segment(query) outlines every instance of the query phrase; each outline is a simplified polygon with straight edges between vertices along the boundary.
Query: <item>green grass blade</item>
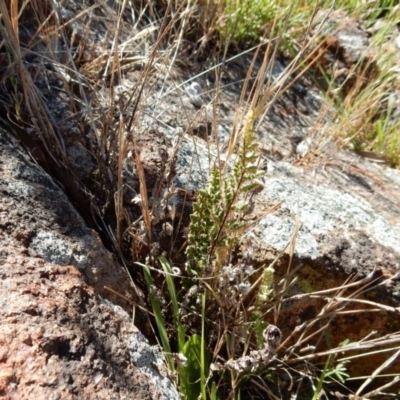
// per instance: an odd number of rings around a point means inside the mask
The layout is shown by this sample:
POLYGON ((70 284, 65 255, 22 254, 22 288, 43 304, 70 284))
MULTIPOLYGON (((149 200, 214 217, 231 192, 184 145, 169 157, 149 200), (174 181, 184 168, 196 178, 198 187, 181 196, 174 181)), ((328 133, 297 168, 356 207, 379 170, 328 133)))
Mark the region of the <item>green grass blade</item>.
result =
POLYGON ((165 277, 171 302, 173 316, 175 327, 177 331, 178 337, 178 343, 179 351, 181 352, 185 343, 185 331, 184 326, 180 323, 179 318, 179 305, 177 295, 176 293, 174 280, 172 274, 172 269, 169 263, 165 257, 159 255, 158 259, 165 273, 165 277))
POLYGON ((205 319, 206 297, 206 293, 204 293, 202 297, 202 325, 201 332, 200 355, 200 371, 201 387, 201 391, 202 399, 205 400, 207 399, 206 394, 206 378, 205 374, 206 372, 205 347, 205 319))
MULTIPOLYGON (((168 366, 173 373, 176 370, 172 358, 170 345, 164 319, 162 315, 160 303, 156 298, 149 289, 149 294, 151 305, 153 310, 154 316, 159 334, 161 340, 162 346, 165 352, 165 356, 168 366)), ((146 265, 138 262, 138 265, 142 266, 147 286, 149 288, 155 284, 151 276, 150 268, 146 265)))

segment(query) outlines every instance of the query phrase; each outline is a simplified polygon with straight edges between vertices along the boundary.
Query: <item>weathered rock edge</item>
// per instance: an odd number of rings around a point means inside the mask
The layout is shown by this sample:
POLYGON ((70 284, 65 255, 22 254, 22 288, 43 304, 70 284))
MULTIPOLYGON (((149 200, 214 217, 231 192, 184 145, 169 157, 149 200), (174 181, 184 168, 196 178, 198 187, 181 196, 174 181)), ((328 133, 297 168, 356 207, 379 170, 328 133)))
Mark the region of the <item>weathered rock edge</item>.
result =
POLYGON ((119 281, 119 290, 124 290, 124 282, 129 282, 100 241, 97 234, 86 227, 83 221, 58 186, 36 165, 32 162, 16 140, 6 132, 0 129, 0 311, 1 315, 0 336, 0 397, 7 399, 69 399, 73 398, 96 399, 179 399, 179 394, 167 376, 163 360, 158 351, 151 347, 133 324, 125 311, 100 297, 96 291, 106 283, 112 287, 119 281))

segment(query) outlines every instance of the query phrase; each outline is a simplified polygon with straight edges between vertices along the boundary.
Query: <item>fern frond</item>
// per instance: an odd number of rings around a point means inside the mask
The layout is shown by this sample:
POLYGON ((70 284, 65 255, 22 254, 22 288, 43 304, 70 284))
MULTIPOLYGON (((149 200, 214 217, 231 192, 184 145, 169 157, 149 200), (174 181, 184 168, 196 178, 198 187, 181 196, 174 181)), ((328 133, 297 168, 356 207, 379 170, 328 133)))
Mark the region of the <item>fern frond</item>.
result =
POLYGON ((231 170, 227 173, 222 169, 214 167, 211 173, 208 187, 200 191, 198 200, 193 206, 186 253, 189 260, 188 269, 194 274, 200 273, 211 265, 214 271, 220 269, 226 257, 226 253, 237 241, 244 227, 243 217, 249 206, 246 196, 260 185, 256 181, 262 173, 258 167, 258 162, 256 133, 253 128, 256 117, 251 109, 246 116, 241 134, 242 141, 240 145, 237 158, 231 170))

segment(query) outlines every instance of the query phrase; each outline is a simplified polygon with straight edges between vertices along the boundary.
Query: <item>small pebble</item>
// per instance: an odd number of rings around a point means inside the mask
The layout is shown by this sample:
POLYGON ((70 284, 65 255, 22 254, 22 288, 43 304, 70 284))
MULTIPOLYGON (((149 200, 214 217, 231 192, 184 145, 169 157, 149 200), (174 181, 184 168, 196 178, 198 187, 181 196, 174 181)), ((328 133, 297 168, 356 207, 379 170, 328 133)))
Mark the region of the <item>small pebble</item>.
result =
POLYGON ((197 82, 193 81, 190 86, 189 86, 185 88, 186 93, 189 97, 191 103, 196 106, 198 107, 202 107, 203 103, 203 101, 201 97, 202 93, 202 89, 200 85, 197 82))

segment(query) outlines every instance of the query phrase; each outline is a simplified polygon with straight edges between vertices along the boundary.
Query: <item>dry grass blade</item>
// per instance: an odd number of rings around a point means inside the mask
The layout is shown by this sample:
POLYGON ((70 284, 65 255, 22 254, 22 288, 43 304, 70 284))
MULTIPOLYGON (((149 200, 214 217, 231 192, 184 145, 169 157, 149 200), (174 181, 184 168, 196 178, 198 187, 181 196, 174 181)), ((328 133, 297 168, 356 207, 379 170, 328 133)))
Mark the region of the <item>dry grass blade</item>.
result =
MULTIPOLYGON (((117 231, 117 239, 119 244, 122 245, 122 225, 124 217, 123 206, 123 166, 127 153, 125 124, 123 118, 123 114, 121 109, 119 125, 119 140, 118 163, 117 188, 115 205, 116 209, 117 231)), ((118 73, 118 80, 122 82, 121 70, 119 60, 118 47, 122 16, 128 2, 124 1, 122 5, 121 10, 118 16, 114 39, 112 46, 111 53, 113 57, 109 57, 108 62, 103 75, 103 79, 106 76, 109 68, 109 63, 113 60, 111 71, 111 80, 114 81, 114 75, 118 73)), ((110 98, 112 102, 114 97, 111 88, 110 98)))
POLYGON ((356 303, 370 305, 377 307, 377 308, 388 312, 392 312, 399 313, 400 311, 400 307, 393 307, 378 303, 371 301, 359 299, 353 299, 345 297, 334 297, 329 301, 337 302, 352 303, 356 303))
MULTIPOLYGON (((303 356, 298 355, 294 358, 283 360, 288 364, 294 364, 300 361, 310 360, 329 355, 340 354, 356 351, 371 349, 386 345, 396 344, 396 346, 392 348, 388 348, 378 352, 387 352, 398 349, 398 343, 400 343, 400 333, 395 333, 369 340, 360 339, 359 341, 342 346, 336 347, 332 349, 324 351, 316 352, 312 354, 303 355, 303 356)), ((341 357, 337 361, 343 361, 350 360, 362 357, 366 357, 372 354, 378 353, 374 350, 369 353, 365 352, 357 355, 341 357)), ((377 331, 373 331, 368 334, 368 336, 377 334, 377 331)))
MULTIPOLYGON (((288 251, 289 255, 289 260, 287 266, 286 274, 286 278, 283 283, 282 292, 285 292, 288 284, 289 284, 290 280, 288 279, 292 265, 294 252, 295 252, 295 245, 297 236, 300 229, 300 227, 299 210, 297 213, 294 230, 291 238, 289 243, 289 247, 288 251)), ((279 315, 283 302, 279 302, 275 308, 274 317, 274 324, 278 324, 279 315)))
POLYGON ((19 34, 18 15, 18 0, 11 0, 10 7, 10 12, 11 22, 14 34, 19 46, 19 34))
MULTIPOLYGON (((121 25, 122 16, 127 6, 127 0, 124 0, 119 13, 118 14, 118 18, 116 24, 114 38, 111 50, 110 51, 113 56, 108 58, 107 64, 103 73, 103 81, 109 73, 110 66, 112 60, 111 75, 111 80, 113 83, 115 73, 118 73, 118 82, 122 82, 119 51, 119 44, 121 25)), ((112 86, 111 89, 112 91, 112 86)))
POLYGON ((19 77, 24 96, 23 100, 27 108, 34 126, 38 135, 40 136, 42 143, 46 150, 48 156, 51 157, 54 163, 61 168, 66 169, 68 164, 66 160, 65 152, 65 148, 62 137, 56 133, 54 127, 56 124, 50 120, 49 113, 44 102, 23 62, 23 56, 19 44, 19 40, 13 26, 8 10, 4 1, 0 1, 0 9, 2 16, 2 23, 0 23, 0 31, 17 67, 19 77), (50 148, 54 145, 54 149, 50 148))
POLYGON ((147 244, 149 247, 152 242, 152 225, 150 212, 150 208, 147 191, 146 183, 146 179, 143 167, 140 156, 140 153, 135 139, 133 142, 135 158, 137 171, 139 179, 140 189, 140 196, 141 200, 140 205, 142 212, 142 214, 146 228, 147 244))
MULTIPOLYGON (((86 8, 75 16, 56 28, 54 32, 56 32, 59 30, 61 30, 67 26, 72 24, 73 22, 78 20, 87 14, 91 13, 94 9, 98 8, 106 4, 108 0, 104 0, 86 8)), ((56 6, 55 4, 52 6, 56 6)))
POLYGON ((380 396, 386 390, 393 386, 398 382, 400 381, 400 376, 395 376, 392 380, 392 381, 384 385, 380 386, 380 387, 361 396, 355 395, 354 396, 350 396, 350 400, 363 400, 371 398, 375 396, 380 396))
POLYGON ((119 244, 122 245, 122 226, 124 218, 124 214, 123 195, 124 194, 123 187, 123 166, 125 158, 127 153, 125 125, 123 120, 121 116, 119 126, 119 144, 118 161, 117 184, 117 191, 115 194, 116 199, 115 200, 116 215, 117 229, 117 239, 119 244))
POLYGON ((364 383, 360 386, 356 393, 356 396, 360 396, 361 393, 364 389, 367 386, 385 369, 389 366, 399 357, 400 353, 400 349, 396 352, 388 359, 374 371, 368 379, 366 379, 364 383))
MULTIPOLYGON (((283 301, 290 301, 307 297, 318 296, 322 298, 324 296, 334 292, 346 290, 350 288, 364 286, 371 288, 374 282, 379 281, 380 277, 374 279, 375 271, 372 271, 365 277, 358 280, 352 280, 348 283, 343 283, 340 287, 336 287, 319 291, 315 291, 310 293, 306 293, 293 295, 286 299, 283 299, 283 301)), ((396 275, 384 280, 381 284, 388 284, 390 280, 392 280, 396 275)))
POLYGON ((347 312, 352 315, 356 312, 360 313, 381 312, 392 312, 396 314, 399 312, 398 308, 389 306, 357 297, 375 287, 374 283, 377 279, 372 271, 365 279, 357 280, 353 277, 353 281, 347 282, 341 287, 326 290, 302 295, 296 295, 292 298, 304 298, 308 297, 322 300, 327 302, 316 317, 304 323, 287 338, 281 347, 285 348, 295 338, 295 343, 285 350, 284 360, 285 364, 296 365, 296 369, 305 363, 310 362, 314 365, 319 360, 342 355, 337 359, 337 363, 344 363, 364 357, 370 357, 395 350, 394 354, 385 361, 369 377, 365 378, 364 382, 357 392, 357 396, 371 383, 382 377, 381 371, 390 366, 397 360, 399 355, 398 346, 400 342, 400 337, 398 333, 382 336, 375 339, 368 339, 379 332, 371 332, 364 338, 348 344, 339 346, 323 351, 316 351, 324 335, 337 317, 347 313, 346 307, 352 308, 347 312), (366 308, 354 311, 353 304, 359 304, 366 308), (308 346, 304 350, 311 351, 311 354, 301 355, 303 346, 308 346), (331 297, 325 297, 329 293, 334 295, 331 297), (350 293, 346 293, 349 289, 353 289, 350 293), (314 345, 309 347, 310 342, 314 345))

